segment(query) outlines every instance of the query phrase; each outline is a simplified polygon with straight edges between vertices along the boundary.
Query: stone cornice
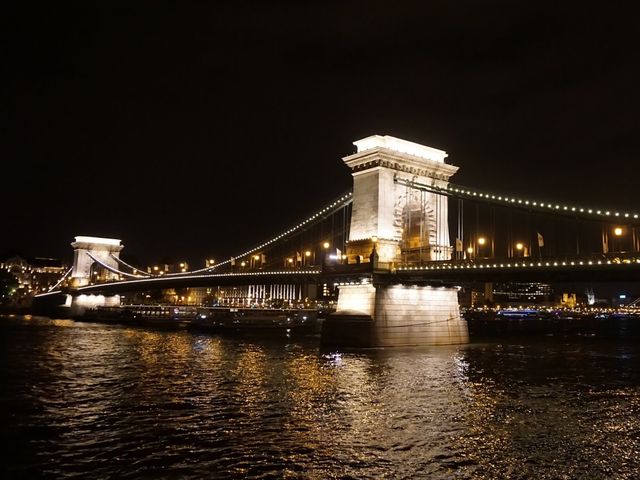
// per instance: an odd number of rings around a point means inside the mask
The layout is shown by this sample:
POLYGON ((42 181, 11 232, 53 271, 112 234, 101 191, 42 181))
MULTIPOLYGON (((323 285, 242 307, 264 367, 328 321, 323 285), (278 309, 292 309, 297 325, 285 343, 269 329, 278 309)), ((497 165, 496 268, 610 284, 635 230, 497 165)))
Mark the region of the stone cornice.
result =
POLYGON ((75 250, 79 249, 83 249, 91 251, 104 251, 116 253, 121 251, 124 247, 124 245, 106 245, 102 244, 96 245, 95 243, 87 242, 72 242, 71 245, 75 250))
POLYGON ((386 168, 415 175, 434 178, 442 180, 448 180, 452 175, 456 173, 459 167, 414 156, 398 152, 380 147, 357 153, 343 158, 346 165, 351 168, 352 172, 359 172, 373 168, 380 167, 386 168))

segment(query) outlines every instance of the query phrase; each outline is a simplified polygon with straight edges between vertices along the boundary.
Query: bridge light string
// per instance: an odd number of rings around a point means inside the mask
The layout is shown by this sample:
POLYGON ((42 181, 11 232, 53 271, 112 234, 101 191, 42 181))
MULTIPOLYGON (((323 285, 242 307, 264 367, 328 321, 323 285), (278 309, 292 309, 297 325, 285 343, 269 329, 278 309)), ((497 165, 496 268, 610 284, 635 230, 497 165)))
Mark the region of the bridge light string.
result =
MULTIPOLYGON (((245 257, 257 252, 278 241, 289 236, 299 230, 309 225, 316 220, 321 219, 330 214, 334 211, 347 205, 352 202, 352 192, 348 192, 332 203, 301 222, 269 240, 241 254, 233 256, 232 258, 237 259, 245 257)), ((230 263, 232 259, 228 259, 210 267, 199 270, 202 271, 211 270, 223 265, 230 263)), ((199 271, 194 271, 193 274, 199 271)))
MULTIPOLYGON (((233 256, 233 259, 241 258, 252 254, 300 229, 301 228, 308 225, 312 222, 320 217, 329 213, 334 213, 329 211, 337 207, 341 208, 351 203, 352 192, 347 192, 347 193, 326 207, 319 211, 296 226, 289 229, 281 234, 262 244, 242 254, 233 256)), ((202 272, 211 271, 223 265, 231 263, 231 258, 211 266, 187 272, 178 272, 164 275, 175 278, 202 272)))
POLYGON ((412 271, 458 270, 471 269, 477 269, 520 268, 551 268, 565 266, 593 266, 598 265, 602 266, 606 265, 615 266, 638 266, 640 263, 640 258, 633 258, 626 261, 615 262, 610 260, 596 260, 590 259, 574 260, 570 261, 566 260, 553 260, 533 262, 528 262, 524 261, 520 262, 482 263, 463 263, 453 264, 447 263, 436 265, 410 266, 402 266, 397 268, 397 271, 401 271, 405 272, 412 271))
POLYGON ((438 193, 450 196, 455 196, 463 198, 470 198, 483 199, 495 203, 507 206, 516 206, 529 209, 535 209, 545 213, 556 213, 578 215, 591 219, 600 217, 606 219, 610 219, 614 218, 619 219, 636 220, 640 219, 640 214, 636 213, 622 212, 604 208, 591 208, 566 205, 555 202, 537 201, 519 198, 507 195, 498 195, 476 190, 450 183, 443 187, 439 187, 435 185, 427 185, 403 179, 396 179, 397 183, 401 183, 413 188, 425 190, 434 193, 438 193))
POLYGON ((114 273, 128 277, 136 278, 145 277, 142 275, 136 275, 123 272, 108 265, 104 263, 88 252, 86 252, 89 257, 97 263, 106 269, 114 273))
POLYGON ((62 283, 72 271, 74 267, 70 267, 67 271, 55 285, 50 288, 47 292, 47 293, 51 293, 53 291, 59 286, 62 284, 62 283))

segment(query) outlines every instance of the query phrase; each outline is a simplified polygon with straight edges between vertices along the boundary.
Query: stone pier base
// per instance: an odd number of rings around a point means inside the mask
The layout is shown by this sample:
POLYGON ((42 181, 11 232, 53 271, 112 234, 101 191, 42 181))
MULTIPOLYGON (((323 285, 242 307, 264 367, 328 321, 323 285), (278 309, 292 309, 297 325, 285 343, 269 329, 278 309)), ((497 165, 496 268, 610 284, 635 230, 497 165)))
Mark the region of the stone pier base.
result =
POLYGON ((75 296, 68 295, 66 304, 69 308, 69 314, 74 317, 84 315, 85 311, 94 309, 99 306, 114 307, 119 307, 121 303, 120 296, 116 295, 105 296, 103 295, 88 295, 83 294, 75 296))
POLYGON ((446 287, 411 286, 400 285, 390 286, 350 285, 340 287, 337 310, 323 323, 322 340, 323 345, 331 347, 379 347, 460 344, 468 343, 469 339, 466 320, 461 319, 456 288, 446 287))

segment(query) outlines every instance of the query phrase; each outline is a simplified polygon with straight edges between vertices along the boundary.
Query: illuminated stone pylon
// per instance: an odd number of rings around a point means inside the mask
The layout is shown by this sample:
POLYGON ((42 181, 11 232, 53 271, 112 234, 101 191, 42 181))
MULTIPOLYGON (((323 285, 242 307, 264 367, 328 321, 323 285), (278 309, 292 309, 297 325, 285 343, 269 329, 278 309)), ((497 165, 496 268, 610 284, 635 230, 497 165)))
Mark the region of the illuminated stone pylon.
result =
POLYGON ((377 240, 377 253, 382 264, 405 260, 414 261, 449 260, 453 249, 450 245, 448 225, 448 201, 443 196, 410 188, 405 182, 412 182, 438 187, 446 187, 449 179, 459 168, 445 163, 447 152, 389 136, 374 135, 354 142, 357 152, 342 159, 353 173, 353 204, 347 253, 367 260, 372 249, 372 239, 377 240))
POLYGON ((468 330, 466 322, 461 318, 456 288, 421 285, 390 285, 384 282, 377 283, 377 274, 384 278, 384 271, 392 271, 397 263, 403 261, 416 262, 451 259, 452 249, 450 245, 447 216, 448 204, 446 197, 410 188, 405 183, 414 182, 443 188, 458 168, 444 163, 446 152, 393 137, 375 135, 355 142, 358 152, 343 159, 351 169, 354 181, 352 214, 347 250, 350 264, 353 260, 365 262, 376 257, 372 253, 375 247, 377 256, 372 283, 340 286, 337 309, 323 324, 322 342, 326 345, 348 347, 408 346, 468 343, 468 330))
MULTIPOLYGON (((96 262, 94 258, 106 265, 118 271, 120 266, 115 258, 119 258, 120 251, 124 248, 119 239, 104 238, 88 236, 76 236, 75 241, 70 244, 74 249, 74 258, 71 276, 72 282, 72 286, 77 287, 89 284, 91 279, 92 268, 96 262)), ((106 272, 107 278, 114 278, 117 276, 110 272, 106 272)))

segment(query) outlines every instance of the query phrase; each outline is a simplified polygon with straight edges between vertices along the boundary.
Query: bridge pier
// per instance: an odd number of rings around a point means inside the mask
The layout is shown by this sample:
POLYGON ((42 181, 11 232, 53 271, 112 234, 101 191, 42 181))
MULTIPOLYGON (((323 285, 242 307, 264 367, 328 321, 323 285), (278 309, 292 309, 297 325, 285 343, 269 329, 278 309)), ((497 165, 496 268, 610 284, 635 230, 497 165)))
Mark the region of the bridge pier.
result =
POLYGON ((323 345, 333 347, 388 347, 457 344, 468 343, 469 339, 466 321, 461 317, 458 303, 457 288, 444 287, 394 285, 379 285, 364 284, 340 286, 337 311, 324 321, 322 336, 323 345))
POLYGON ((83 316, 87 310, 91 310, 97 307, 120 307, 121 303, 120 295, 103 295, 85 294, 75 295, 68 294, 65 305, 68 309, 69 315, 73 317, 83 316))
MULTIPOLYGON (((418 262, 451 259, 453 249, 450 245, 448 223, 448 202, 438 194, 412 191, 407 185, 416 182, 444 188, 459 168, 445 163, 446 152, 393 137, 376 135, 354 142, 357 152, 342 159, 352 171, 354 186, 352 213, 347 250, 347 256, 356 255, 371 259, 373 272, 391 271, 399 262, 418 262)), ((460 317, 457 288, 424 286, 377 284, 374 273, 373 284, 340 286, 337 311, 324 322, 322 342, 327 345, 347 347, 372 347, 451 344, 468 343, 467 323, 460 317)))

